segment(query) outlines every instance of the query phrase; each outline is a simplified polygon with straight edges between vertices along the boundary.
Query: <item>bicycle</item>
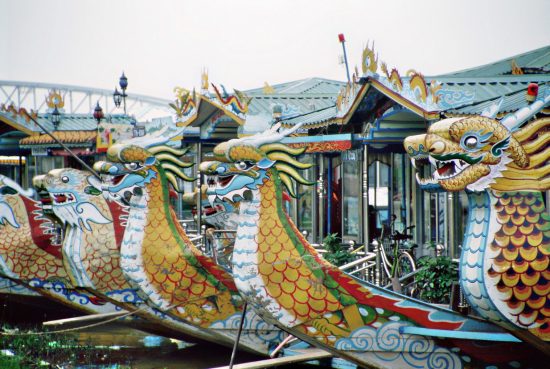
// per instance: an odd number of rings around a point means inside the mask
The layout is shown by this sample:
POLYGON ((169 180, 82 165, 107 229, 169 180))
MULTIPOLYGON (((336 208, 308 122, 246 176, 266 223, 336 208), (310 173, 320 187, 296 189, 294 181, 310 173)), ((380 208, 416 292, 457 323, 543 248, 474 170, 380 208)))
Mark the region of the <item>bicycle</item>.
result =
POLYGON ((413 239, 407 232, 415 227, 415 225, 408 226, 401 232, 394 230, 394 223, 397 216, 393 215, 389 228, 389 234, 385 234, 388 229, 383 227, 378 248, 380 255, 382 269, 385 271, 386 278, 394 283, 394 289, 398 288, 394 281, 398 280, 416 270, 416 264, 414 255, 417 245, 413 244, 405 245, 405 241, 413 239))

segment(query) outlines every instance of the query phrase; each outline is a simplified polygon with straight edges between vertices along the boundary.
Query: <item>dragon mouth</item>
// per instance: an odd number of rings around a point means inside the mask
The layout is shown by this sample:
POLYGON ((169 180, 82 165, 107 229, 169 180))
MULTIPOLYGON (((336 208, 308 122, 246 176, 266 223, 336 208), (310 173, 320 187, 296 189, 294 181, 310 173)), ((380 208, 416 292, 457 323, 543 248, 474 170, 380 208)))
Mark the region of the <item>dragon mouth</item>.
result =
POLYGON ((71 193, 58 192, 56 193, 51 193, 52 201, 53 205, 64 205, 77 202, 75 196, 71 193))
POLYGON ((210 189, 214 189, 217 187, 222 189, 227 187, 233 180, 236 176, 237 175, 226 175, 222 176, 218 175, 214 175, 212 176, 208 176, 207 179, 207 184, 209 188, 210 189))
POLYGON ((412 164, 420 173, 425 165, 431 165, 431 167, 435 169, 428 178, 423 178, 419 172, 416 173, 416 179, 418 184, 423 185, 434 185, 456 177, 469 167, 471 166, 463 160, 459 159, 453 159, 444 161, 438 160, 430 156, 424 156, 422 157, 412 158, 412 164))
POLYGON ((224 188, 228 186, 231 182, 235 176, 233 175, 228 175, 226 176, 218 176, 218 183, 220 187, 224 188))

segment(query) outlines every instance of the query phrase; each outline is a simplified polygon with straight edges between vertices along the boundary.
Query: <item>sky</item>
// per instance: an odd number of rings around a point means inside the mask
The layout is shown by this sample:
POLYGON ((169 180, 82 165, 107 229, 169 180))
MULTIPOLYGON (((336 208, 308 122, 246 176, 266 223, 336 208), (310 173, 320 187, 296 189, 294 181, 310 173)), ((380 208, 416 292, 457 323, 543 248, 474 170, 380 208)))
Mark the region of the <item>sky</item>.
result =
POLYGON ((363 46, 374 43, 380 60, 386 62, 389 68, 397 67, 401 73, 414 69, 428 76, 464 69, 492 62, 541 47, 550 45, 550 0, 519 1, 515 0, 394 0, 310 0, 77 0, 0 0, 0 80, 54 83, 110 89, 114 89, 122 72, 128 77, 128 92, 172 99, 175 86, 188 88, 199 87, 201 72, 207 68, 210 82, 241 90, 312 77, 346 80, 345 68, 338 62, 343 48, 338 41, 338 34, 345 34, 348 60, 351 68, 360 65, 363 46))

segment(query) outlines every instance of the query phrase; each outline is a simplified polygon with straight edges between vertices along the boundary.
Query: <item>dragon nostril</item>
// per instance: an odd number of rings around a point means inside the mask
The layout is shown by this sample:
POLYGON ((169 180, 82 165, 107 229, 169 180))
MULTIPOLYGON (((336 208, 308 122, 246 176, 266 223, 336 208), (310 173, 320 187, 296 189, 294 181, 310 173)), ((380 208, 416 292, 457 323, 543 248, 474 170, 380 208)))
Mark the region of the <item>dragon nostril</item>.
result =
POLYGON ((445 146, 444 142, 440 141, 435 141, 437 142, 432 143, 429 149, 429 152, 437 154, 442 153, 445 151, 445 146))

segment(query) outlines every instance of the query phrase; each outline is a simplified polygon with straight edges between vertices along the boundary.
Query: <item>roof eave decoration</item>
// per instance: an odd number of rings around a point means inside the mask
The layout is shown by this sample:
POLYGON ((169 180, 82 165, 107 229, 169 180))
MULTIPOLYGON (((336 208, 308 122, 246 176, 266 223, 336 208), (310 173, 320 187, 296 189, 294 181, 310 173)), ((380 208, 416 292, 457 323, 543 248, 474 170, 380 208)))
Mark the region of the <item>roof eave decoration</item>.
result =
MULTIPOLYGON (((93 145, 96 141, 97 131, 56 131, 51 133, 61 142, 67 145, 86 146, 93 145)), ((31 136, 20 140, 20 146, 23 148, 31 148, 40 145, 58 145, 53 138, 45 134, 40 134, 42 135, 31 136)))
POLYGON ((441 98, 440 94, 441 86, 440 82, 433 80, 428 84, 424 79, 423 75, 413 70, 409 70, 406 77, 402 77, 396 67, 389 71, 385 62, 382 62, 380 67, 382 74, 378 73, 379 56, 374 53, 374 42, 370 48, 367 42, 362 58, 362 65, 363 77, 373 82, 374 86, 390 98, 410 109, 421 116, 437 118, 438 112, 442 109, 439 105, 441 98))
MULTIPOLYGON (((370 85, 366 84, 360 83, 358 70, 356 66, 352 81, 343 86, 336 98, 335 107, 336 112, 334 116, 320 120, 315 120, 303 123, 303 130, 316 129, 336 124, 337 125, 344 125, 348 123, 351 117, 359 105, 370 85)), ((294 124, 282 121, 282 125, 287 128, 292 127, 294 124)))
POLYGON ((186 127, 192 125, 196 120, 199 115, 201 104, 208 104, 220 110, 226 115, 236 122, 240 126, 244 125, 248 111, 249 104, 252 99, 242 92, 237 90, 232 94, 228 94, 224 86, 220 84, 222 92, 216 85, 211 84, 214 90, 213 94, 208 91, 203 89, 201 93, 197 93, 193 90, 192 94, 187 90, 177 86, 174 90, 177 96, 175 103, 169 105, 176 111, 177 126, 182 127, 186 127))
POLYGON ((198 112, 200 101, 194 88, 192 92, 184 88, 180 87, 175 87, 173 90, 176 96, 175 102, 168 105, 175 111, 176 121, 176 126, 181 127, 186 127, 192 124, 198 116, 198 112))
POLYGON ((4 104, 0 104, 0 120, 4 122, 12 127, 29 135, 37 135, 36 129, 38 128, 34 122, 32 122, 31 118, 38 119, 38 113, 32 109, 29 113, 24 107, 16 108, 13 103, 7 106, 4 104))

